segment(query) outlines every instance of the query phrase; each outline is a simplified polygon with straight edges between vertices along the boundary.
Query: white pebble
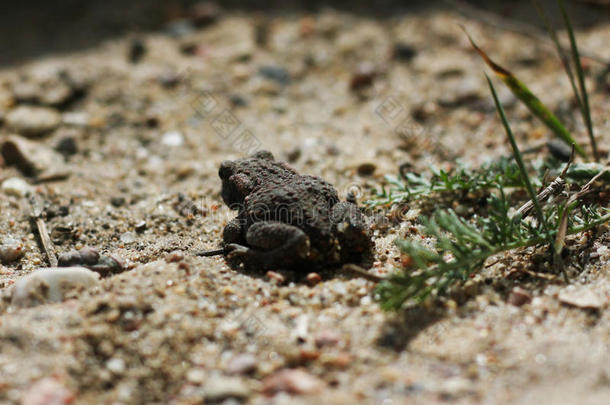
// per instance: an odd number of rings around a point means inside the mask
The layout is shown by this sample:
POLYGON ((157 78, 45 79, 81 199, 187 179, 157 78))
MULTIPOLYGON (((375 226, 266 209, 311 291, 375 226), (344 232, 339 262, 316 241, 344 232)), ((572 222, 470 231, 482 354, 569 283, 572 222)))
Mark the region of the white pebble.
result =
POLYGON ((343 295, 347 294, 347 290, 345 285, 343 282, 339 282, 339 281, 333 284, 332 284, 330 288, 337 294, 339 295, 343 295))
POLYGON ((131 232, 124 232, 120 237, 120 241, 123 243, 128 244, 132 243, 136 241, 136 237, 135 233, 131 232))
POLYGON ((125 364, 124 360, 120 358, 112 358, 108 360, 106 364, 106 368, 110 371, 115 374, 122 374, 125 370, 126 365, 125 364))
POLYGON ((2 190, 8 195, 12 195, 18 197, 23 197, 33 192, 33 187, 29 185, 26 181, 20 178, 12 177, 5 180, 2 184, 2 190))
POLYGON ((25 253, 23 244, 14 239, 10 238, 6 238, 0 246, 0 262, 5 264, 13 262, 21 258, 25 253))
POLYGON ((82 267, 61 267, 57 268, 44 268, 36 270, 29 274, 19 279, 14 286, 12 297, 12 304, 21 307, 33 306, 42 303, 41 300, 48 302, 59 302, 63 300, 65 294, 71 289, 77 287, 83 287, 88 288, 98 283, 99 279, 99 274, 82 267))
POLYGON ((180 132, 176 131, 172 131, 164 134, 161 141, 163 145, 170 146, 181 146, 184 142, 184 138, 182 134, 180 132))
POLYGON ((360 300, 360 305, 362 306, 366 306, 371 304, 372 300, 372 299, 369 295, 362 297, 360 300))
POLYGON ((89 122, 89 115, 85 112, 65 112, 62 117, 62 121, 64 124, 83 127, 87 126, 89 122))

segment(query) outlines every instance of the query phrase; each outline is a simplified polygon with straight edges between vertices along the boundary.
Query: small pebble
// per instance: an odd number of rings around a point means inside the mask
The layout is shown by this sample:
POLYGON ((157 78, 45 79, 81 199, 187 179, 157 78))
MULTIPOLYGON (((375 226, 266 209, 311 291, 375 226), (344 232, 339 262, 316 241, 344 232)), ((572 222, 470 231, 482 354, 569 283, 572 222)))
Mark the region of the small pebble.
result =
POLYGON ((269 270, 266 274, 266 276, 270 281, 274 282, 279 285, 284 283, 285 279, 285 277, 281 274, 276 272, 270 271, 269 270))
POLYGON ((62 116, 62 124, 69 125, 77 127, 84 127, 88 126, 90 117, 86 112, 65 112, 62 116))
POLYGON ((313 394, 321 392, 324 386, 324 384, 321 380, 302 370, 298 369, 283 369, 268 377, 263 382, 263 386, 262 390, 265 395, 272 396, 278 393, 283 392, 294 395, 313 394))
POLYGON ((219 402, 226 399, 231 398, 244 399, 250 397, 250 390, 242 379, 234 377, 216 376, 211 376, 204 386, 204 394, 206 403, 211 402, 219 402))
POLYGON ((374 173, 376 169, 376 165, 374 163, 366 162, 368 163, 363 163, 358 166, 357 171, 358 175, 361 176, 370 176, 374 173))
POLYGON ((314 361, 320 358, 321 354, 319 351, 313 350, 301 349, 299 352, 299 360, 303 363, 314 361))
POLYGON ((23 395, 20 404, 23 405, 68 405, 74 403, 75 399, 76 399, 73 393, 65 387, 62 383, 51 377, 44 377, 29 386, 23 395))
POLYGON ((110 358, 106 363, 106 368, 114 374, 119 375, 124 373, 126 366, 124 360, 120 358, 110 358))
POLYGON ((52 206, 45 207, 44 212, 46 214, 47 220, 49 220, 56 217, 64 217, 70 214, 70 207, 67 205, 50 205, 52 206))
POLYGON ((27 80, 25 81, 19 81, 13 85, 12 89, 14 98, 17 102, 21 103, 25 103, 36 102, 39 96, 41 90, 39 85, 31 81, 27 80))
POLYGON ((11 238, 5 238, 0 247, 0 263, 7 264, 16 261, 20 259, 24 256, 25 252, 23 244, 16 240, 11 238))
POLYGON ((141 61, 141 59, 145 56, 146 52, 146 47, 144 42, 141 39, 137 38, 131 41, 129 46, 128 57, 129 62, 135 64, 141 61))
POLYGON ((402 61, 410 61, 417 53, 416 49, 410 45, 405 43, 399 42, 394 45, 393 51, 393 55, 394 59, 402 61))
POLYGON ((114 207, 118 207, 117 208, 122 206, 125 205, 126 201, 127 200, 123 197, 117 196, 113 197, 111 197, 110 202, 114 207))
POLYGON ((353 359, 352 357, 349 353, 345 352, 341 352, 334 356, 330 357, 326 363, 327 364, 332 367, 336 368, 343 369, 347 368, 351 363, 352 365, 353 359))
POLYGON ((126 266, 122 258, 115 255, 101 255, 98 261, 95 265, 91 266, 90 265, 90 269, 96 272, 102 276, 119 273, 125 270, 126 266))
POLYGON ((81 259, 79 251, 75 250, 71 250, 71 251, 59 253, 58 256, 58 266, 63 267, 67 267, 75 265, 80 264, 81 259))
POLYGON ((152 115, 145 118, 145 123, 146 127, 151 128, 155 128, 159 127, 159 118, 153 115, 152 115))
POLYGON ((478 79, 470 78, 461 78, 449 81, 444 85, 444 89, 437 100, 438 105, 449 108, 462 107, 466 104, 472 104, 481 99, 480 88, 478 79))
POLYGON ((248 374, 253 372, 256 370, 258 361, 254 355, 248 353, 244 353, 236 356, 232 358, 229 362, 227 366, 227 372, 234 374, 248 374))
POLYGON ((569 162, 571 155, 571 147, 567 145, 564 141, 560 140, 553 139, 548 141, 546 145, 552 155, 557 159, 563 162, 569 162))
POLYGON ((145 221, 141 221, 136 224, 135 224, 134 228, 137 233, 141 233, 145 231, 147 227, 147 223, 145 221))
POLYGON ((213 23, 218 19, 221 14, 222 10, 220 6, 216 3, 211 1, 201 1, 192 5, 188 11, 188 15, 193 24, 197 27, 204 27, 213 23))
POLYGON ((289 161, 287 162, 293 163, 297 161, 301 156, 302 155, 302 151, 300 147, 295 147, 295 148, 288 152, 286 156, 286 159, 289 161))
POLYGON ((247 99, 242 96, 238 94, 234 94, 230 95, 229 100, 232 105, 236 107, 244 107, 248 105, 248 103, 247 99))
POLYGON ((83 246, 78 252, 79 255, 82 262, 79 264, 92 265, 97 264, 101 256, 98 249, 87 246, 83 246))
POLYGON ((526 290, 520 287, 514 287, 509 296, 508 301, 511 304, 517 306, 521 306, 527 303, 531 302, 532 297, 530 293, 526 290))
POLYGON ((339 333, 333 330, 322 330, 315 335, 314 340, 316 347, 320 348, 325 347, 330 347, 335 346, 341 341, 341 337, 339 333))
POLYGON ((169 263, 179 262, 183 260, 184 260, 184 255, 182 251, 177 250, 172 252, 171 252, 165 257, 165 261, 169 263))
POLYGON ((174 147, 181 146, 184 142, 184 138, 183 136, 180 132, 176 131, 172 131, 166 133, 162 136, 161 143, 166 146, 170 146, 174 147))
POLYGON ((38 136, 52 131, 61 123, 61 115, 55 110, 51 108, 28 106, 24 105, 17 107, 8 113, 6 117, 6 122, 9 127, 19 133, 25 136, 38 136))
POLYGON ((185 55, 195 55, 198 50, 198 46, 196 43, 189 41, 185 41, 180 44, 179 48, 181 53, 185 55))
POLYGON ((64 75, 54 72, 49 77, 20 80, 13 87, 13 94, 17 102, 22 103, 42 104, 49 106, 60 107, 64 106, 83 90, 77 83, 74 83, 64 75))
POLYGON ((306 278, 307 284, 311 286, 315 285, 321 282, 321 277, 318 273, 312 272, 313 273, 309 273, 306 278))
POLYGON ((2 189, 5 194, 14 196, 19 197, 24 197, 27 195, 32 193, 34 189, 25 180, 15 177, 11 177, 2 182, 2 189))
POLYGON ((269 65, 265 65, 267 66, 262 66, 259 70, 259 74, 264 77, 273 81, 281 85, 288 85, 290 82, 290 75, 287 70, 281 67, 269 65))
POLYGON ((364 88, 372 85, 376 74, 375 68, 373 64, 366 62, 359 64, 356 70, 352 75, 349 86, 350 90, 355 91, 360 90, 364 88))
POLYGON ((443 396, 456 397, 467 393, 473 391, 473 383, 469 379, 462 377, 450 377, 442 382, 438 388, 438 390, 443 396))
POLYGON ((188 371, 186 375, 186 379, 191 383, 195 384, 200 385, 204 383, 206 379, 206 372, 204 369, 198 368, 193 368, 188 371))
POLYGON ((171 37, 175 38, 179 38, 190 34, 194 32, 195 28, 191 22, 185 19, 176 20, 171 22, 167 25, 165 29, 165 33, 171 37))
POLYGON ((180 179, 185 179, 194 174, 195 172, 195 168, 192 164, 188 163, 183 163, 185 164, 181 164, 176 168, 175 169, 175 173, 179 180, 180 179))
POLYGON ((136 237, 135 233, 131 232, 124 232, 120 237, 120 241, 125 244, 130 244, 135 242, 136 241, 136 237))
POLYGON ((74 93, 72 88, 63 82, 56 82, 51 86, 44 89, 39 98, 40 103, 51 106, 59 107, 67 104, 69 100, 73 97, 74 93))
POLYGON ((167 88, 170 88, 175 86, 180 82, 180 78, 179 74, 175 71, 173 70, 166 70, 157 77, 157 81, 163 86, 167 88))
POLYGON ((125 265, 122 259, 113 255, 101 255, 98 249, 91 247, 85 246, 78 250, 73 249, 67 252, 63 252, 58 255, 58 266, 63 267, 78 266, 82 266, 94 271, 102 276, 106 276, 110 274, 115 274, 121 272, 125 269, 125 265))
POLYGON ((74 137, 68 136, 60 139, 56 146, 55 145, 55 150, 60 153, 64 156, 69 156, 73 155, 77 153, 77 145, 74 137))

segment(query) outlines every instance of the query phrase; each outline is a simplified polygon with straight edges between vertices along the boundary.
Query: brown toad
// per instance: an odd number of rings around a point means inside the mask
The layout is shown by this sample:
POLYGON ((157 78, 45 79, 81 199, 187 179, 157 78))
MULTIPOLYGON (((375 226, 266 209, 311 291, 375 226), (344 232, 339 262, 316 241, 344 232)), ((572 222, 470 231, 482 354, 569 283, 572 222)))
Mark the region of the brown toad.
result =
POLYGON ((219 175, 222 180, 222 198, 229 207, 238 211, 238 215, 224 228, 223 237, 227 257, 232 264, 243 264, 246 268, 263 270, 272 268, 292 269, 331 266, 351 262, 360 262, 371 250, 372 244, 366 220, 356 205, 351 202, 340 202, 336 191, 332 185, 317 177, 299 174, 285 163, 276 161, 270 152, 260 151, 250 157, 233 161, 224 161, 220 166, 219 175))

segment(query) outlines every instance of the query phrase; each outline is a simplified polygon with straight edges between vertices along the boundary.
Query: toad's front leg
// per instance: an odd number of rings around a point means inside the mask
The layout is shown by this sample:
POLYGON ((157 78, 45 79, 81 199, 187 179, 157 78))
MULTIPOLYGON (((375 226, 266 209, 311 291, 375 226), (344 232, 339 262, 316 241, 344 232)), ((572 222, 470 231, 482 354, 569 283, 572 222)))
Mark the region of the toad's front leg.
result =
POLYGON ((248 246, 235 243, 227 244, 227 259, 232 263, 242 263, 248 268, 263 270, 269 269, 288 268, 307 260, 310 250, 310 241, 308 237, 300 228, 282 222, 271 221, 267 222, 257 222, 250 226, 246 234, 246 242, 248 246))
POLYGON ((241 244, 245 243, 243 232, 242 220, 240 216, 238 216, 230 221, 225 227, 223 231, 223 241, 225 245, 232 244, 241 244))

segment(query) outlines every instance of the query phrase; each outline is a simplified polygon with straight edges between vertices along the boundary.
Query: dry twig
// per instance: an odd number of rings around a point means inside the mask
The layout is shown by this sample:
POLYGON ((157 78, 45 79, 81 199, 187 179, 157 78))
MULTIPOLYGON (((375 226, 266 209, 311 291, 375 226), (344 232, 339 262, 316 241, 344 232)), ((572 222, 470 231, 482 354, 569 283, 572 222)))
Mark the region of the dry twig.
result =
POLYGON ((30 200, 30 220, 36 233, 38 234, 41 246, 47 257, 50 267, 57 267, 58 261, 55 252, 54 246, 51 240, 45 223, 42 217, 42 210, 40 202, 33 196, 30 200))

